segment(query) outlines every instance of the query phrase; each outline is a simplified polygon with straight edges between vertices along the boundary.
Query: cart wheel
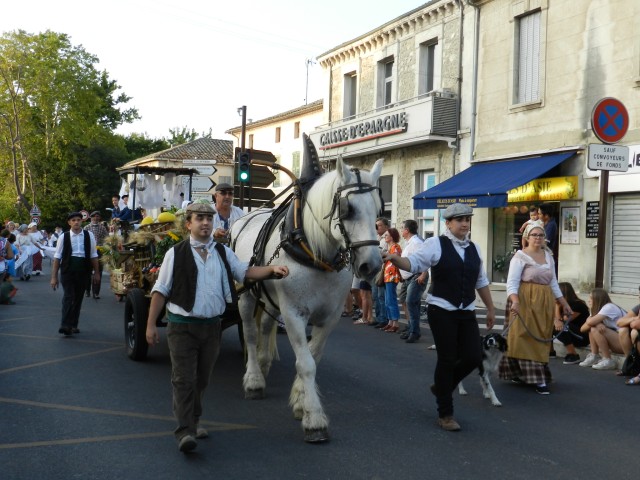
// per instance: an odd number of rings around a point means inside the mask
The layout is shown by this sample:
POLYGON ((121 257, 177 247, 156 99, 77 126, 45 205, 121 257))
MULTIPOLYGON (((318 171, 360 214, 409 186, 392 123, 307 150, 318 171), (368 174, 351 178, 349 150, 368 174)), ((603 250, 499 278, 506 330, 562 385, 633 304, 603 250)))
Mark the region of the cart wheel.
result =
POLYGON ((148 351, 148 345, 146 341, 146 330, 148 311, 148 300, 143 290, 135 288, 129 291, 126 297, 124 321, 125 333, 125 340, 128 356, 133 360, 140 361, 145 359, 148 351))

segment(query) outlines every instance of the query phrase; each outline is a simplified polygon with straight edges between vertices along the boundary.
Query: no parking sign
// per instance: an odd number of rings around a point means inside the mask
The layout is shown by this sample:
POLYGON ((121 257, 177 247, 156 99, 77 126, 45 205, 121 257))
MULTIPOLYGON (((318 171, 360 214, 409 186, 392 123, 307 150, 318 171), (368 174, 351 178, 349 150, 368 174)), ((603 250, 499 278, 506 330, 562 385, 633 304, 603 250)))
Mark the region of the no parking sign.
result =
POLYGON ((626 107, 618 100, 612 97, 608 97, 602 99, 595 104, 592 114, 591 121, 594 134, 604 143, 610 144, 618 142, 625 136, 629 126, 629 117, 626 107))

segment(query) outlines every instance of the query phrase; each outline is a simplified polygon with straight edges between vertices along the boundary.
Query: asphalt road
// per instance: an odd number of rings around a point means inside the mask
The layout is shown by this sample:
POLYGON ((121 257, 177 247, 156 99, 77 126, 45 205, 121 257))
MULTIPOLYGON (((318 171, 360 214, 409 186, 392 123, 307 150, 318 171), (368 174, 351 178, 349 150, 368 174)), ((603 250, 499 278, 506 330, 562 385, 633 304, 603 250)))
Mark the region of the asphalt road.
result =
POLYGON ((81 333, 73 338, 61 338, 57 333, 62 292, 51 292, 46 275, 15 284, 20 288, 16 305, 0 307, 0 479, 172 479, 191 478, 248 479, 484 479, 637 478, 633 464, 638 424, 633 419, 640 389, 628 387, 611 372, 600 372, 552 360, 554 382, 550 396, 541 396, 526 388, 494 380, 495 389, 504 406, 498 409, 483 398, 476 378, 466 379, 468 397, 455 397, 456 415, 464 430, 453 434, 437 429, 434 399, 428 391, 436 359, 428 329, 419 343, 407 345, 396 336, 343 320, 331 337, 318 371, 318 383, 331 424, 331 442, 319 445, 304 444, 299 423, 294 420, 288 405, 288 394, 294 375, 294 359, 285 335, 278 336, 281 361, 274 364, 268 380, 267 398, 260 401, 244 401, 242 388, 243 358, 235 329, 225 330, 222 350, 205 403, 204 424, 211 430, 210 439, 200 441, 195 454, 182 455, 174 444, 168 353, 164 339, 145 362, 133 362, 126 357, 123 336, 123 307, 106 289, 101 300, 85 299, 80 324, 81 333))

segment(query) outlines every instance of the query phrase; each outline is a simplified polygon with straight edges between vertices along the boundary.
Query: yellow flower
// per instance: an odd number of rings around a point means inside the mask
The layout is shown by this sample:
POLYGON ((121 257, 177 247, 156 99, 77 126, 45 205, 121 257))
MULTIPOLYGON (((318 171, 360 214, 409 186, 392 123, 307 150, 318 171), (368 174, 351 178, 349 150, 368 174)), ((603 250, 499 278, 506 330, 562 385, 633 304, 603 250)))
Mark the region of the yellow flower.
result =
POLYGON ((168 234, 169 237, 175 241, 178 241, 179 239, 179 238, 176 234, 171 231, 169 231, 168 234))

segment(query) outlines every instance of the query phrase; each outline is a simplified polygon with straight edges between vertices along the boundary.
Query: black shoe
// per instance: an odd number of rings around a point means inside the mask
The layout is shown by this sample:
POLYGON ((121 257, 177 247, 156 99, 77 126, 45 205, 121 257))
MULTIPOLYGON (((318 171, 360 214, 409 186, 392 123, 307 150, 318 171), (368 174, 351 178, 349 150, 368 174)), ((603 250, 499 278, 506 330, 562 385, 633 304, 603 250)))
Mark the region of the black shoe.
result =
POLYGON ((409 332, 409 328, 407 327, 406 327, 400 332, 403 333, 407 333, 409 332))
POLYGON ((525 383, 523 380, 518 377, 515 377, 511 378, 511 383, 519 385, 524 385, 525 383))
POLYGON ((406 341, 406 343, 417 343, 421 335, 411 334, 410 334, 406 341))
POLYGON ((570 365, 580 363, 580 356, 576 354, 567 354, 564 359, 563 364, 568 365, 570 365))
POLYGON ((400 339, 405 340, 407 340, 410 336, 411 335, 407 332, 405 332, 400 335, 400 339))
POLYGON ((379 323, 374 327, 377 329, 381 329, 386 327, 387 325, 388 327, 388 323, 379 323))
POLYGON ((538 394, 545 395, 549 395, 550 393, 549 387, 546 385, 542 386, 538 385, 537 387, 536 385, 536 391, 538 394))
POLYGON ((77 328, 72 328, 72 333, 75 334, 79 334, 80 332, 81 331, 77 328))
POLYGON ((90 292, 86 292, 85 296, 88 297, 90 297, 91 293, 90 295, 90 292))
POLYGON ((31 276, 32 275, 28 274, 25 276, 25 280, 28 281, 30 280, 31 276))
POLYGON ((93 297, 93 298, 97 300, 98 299, 100 299, 100 296, 98 294, 94 294, 93 297))
POLYGON ((65 337, 73 335, 72 334, 72 329, 69 327, 67 327, 61 326, 58 331, 59 333, 64 335, 65 337))

